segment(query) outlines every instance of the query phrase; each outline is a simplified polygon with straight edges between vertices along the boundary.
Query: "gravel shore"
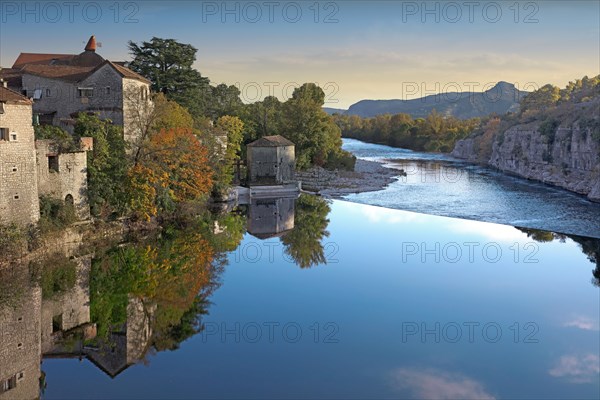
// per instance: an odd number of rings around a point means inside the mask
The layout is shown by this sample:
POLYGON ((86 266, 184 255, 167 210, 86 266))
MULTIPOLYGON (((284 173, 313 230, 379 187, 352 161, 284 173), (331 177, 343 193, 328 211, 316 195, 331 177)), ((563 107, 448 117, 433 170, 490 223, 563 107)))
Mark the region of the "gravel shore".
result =
POLYGON ((402 172, 398 170, 387 168, 382 163, 358 159, 356 163, 354 171, 331 171, 318 167, 312 168, 306 171, 297 172, 297 177, 302 183, 302 189, 307 191, 316 193, 325 197, 334 198, 339 198, 347 194, 376 191, 382 190, 399 177, 402 172))

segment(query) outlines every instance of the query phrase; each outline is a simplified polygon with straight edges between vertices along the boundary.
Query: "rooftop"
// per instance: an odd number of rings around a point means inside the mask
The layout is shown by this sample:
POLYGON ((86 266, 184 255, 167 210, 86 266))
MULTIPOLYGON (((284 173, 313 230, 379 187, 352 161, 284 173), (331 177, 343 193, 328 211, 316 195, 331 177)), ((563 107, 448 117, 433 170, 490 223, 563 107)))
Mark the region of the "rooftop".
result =
POLYGON ((290 141, 284 137, 280 135, 274 135, 272 136, 265 136, 249 144, 248 143, 248 147, 271 147, 290 146, 294 146, 294 143, 290 141))
POLYGON ((17 104, 24 104, 28 105, 32 104, 32 101, 26 97, 14 91, 4 87, 0 84, 0 103, 17 104))

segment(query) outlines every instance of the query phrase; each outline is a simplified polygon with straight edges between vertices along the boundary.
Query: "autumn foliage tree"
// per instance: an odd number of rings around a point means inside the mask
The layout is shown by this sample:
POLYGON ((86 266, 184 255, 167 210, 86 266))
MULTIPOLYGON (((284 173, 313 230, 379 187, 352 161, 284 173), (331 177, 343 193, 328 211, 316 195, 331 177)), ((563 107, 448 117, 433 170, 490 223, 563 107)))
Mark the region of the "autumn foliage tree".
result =
POLYGON ((208 151, 190 129, 174 128, 163 130, 152 136, 142 157, 129 171, 129 177, 131 184, 130 205, 133 211, 148 219, 163 211, 169 212, 174 210, 177 203, 190 202, 202 199, 210 192, 213 182, 213 174, 208 162, 208 151))

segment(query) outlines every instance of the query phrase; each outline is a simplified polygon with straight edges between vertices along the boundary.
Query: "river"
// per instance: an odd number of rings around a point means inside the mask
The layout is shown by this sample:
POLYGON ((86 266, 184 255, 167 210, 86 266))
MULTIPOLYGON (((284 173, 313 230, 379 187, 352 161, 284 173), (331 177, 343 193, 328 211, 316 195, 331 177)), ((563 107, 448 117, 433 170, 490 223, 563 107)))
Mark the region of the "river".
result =
POLYGON ((390 168, 403 169, 407 176, 399 176, 398 180, 382 191, 347 195, 346 199, 354 202, 423 213, 504 224, 600 238, 600 204, 592 202, 580 195, 558 188, 508 175, 495 170, 467 163, 442 154, 425 153, 367 143, 352 139, 344 139, 343 148, 353 153, 359 158, 383 162, 390 168))

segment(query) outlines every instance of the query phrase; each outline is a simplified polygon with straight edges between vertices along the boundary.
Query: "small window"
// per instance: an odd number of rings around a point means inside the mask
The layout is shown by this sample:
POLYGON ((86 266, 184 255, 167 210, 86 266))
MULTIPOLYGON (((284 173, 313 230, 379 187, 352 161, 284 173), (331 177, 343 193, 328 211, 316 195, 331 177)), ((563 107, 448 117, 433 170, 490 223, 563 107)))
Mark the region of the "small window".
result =
POLYGON ((22 322, 23 321, 23 317, 18 317, 17 320, 18 322, 22 322))
POLYGON ((42 90, 40 89, 35 89, 34 92, 33 98, 34 100, 38 100, 42 98, 42 90))
POLYGON ((48 165, 49 171, 59 172, 59 161, 58 156, 48 156, 48 165))
POLYGON ((23 344, 22 343, 18 343, 17 345, 17 349, 22 349, 23 348, 23 344))
POLYGON ((17 133, 15 132, 11 132, 10 135, 10 141, 17 141, 17 133))
POLYGON ((15 194, 14 196, 14 200, 19 200, 20 197, 19 194, 15 194))
POLYGON ((0 141, 9 141, 9 129, 7 128, 0 128, 0 141))
POLYGON ((14 173, 18 172, 18 170, 17 166, 13 166, 12 168, 12 172, 14 173))
POLYGON ((78 96, 84 98, 93 97, 93 88, 78 88, 78 96))
POLYGON ((45 95, 48 97, 52 96, 51 95, 51 91, 48 87, 45 91, 45 95))
POLYGON ((63 316, 64 315, 61 314, 53 316, 52 321, 52 332, 54 333, 58 332, 62 330, 63 316))
POLYGON ((108 85, 105 89, 105 91, 106 95, 110 95, 111 93, 111 87, 109 86, 108 85))
POLYGON ((19 372, 16 376, 17 381, 22 381, 24 379, 25 375, 23 371, 19 372))

